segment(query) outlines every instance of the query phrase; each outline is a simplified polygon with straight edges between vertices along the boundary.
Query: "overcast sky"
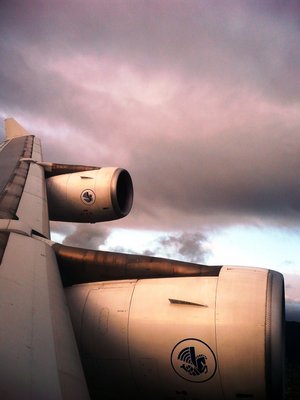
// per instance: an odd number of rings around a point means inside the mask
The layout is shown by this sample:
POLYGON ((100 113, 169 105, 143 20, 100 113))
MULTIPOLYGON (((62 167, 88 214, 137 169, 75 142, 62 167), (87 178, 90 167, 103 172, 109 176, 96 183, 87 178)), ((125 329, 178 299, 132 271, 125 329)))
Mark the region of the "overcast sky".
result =
MULTIPOLYGON (((83 238, 93 249, 109 241, 118 229, 152 232, 153 244, 134 248, 134 238, 130 250, 152 254, 165 251, 166 255, 197 261, 214 261, 214 247, 208 245, 221 236, 224 245, 227 236, 221 234, 237 228, 253 233, 253 228, 267 232, 280 231, 284 238, 281 243, 300 233, 300 2, 295 0, 273 1, 158 0, 138 1, 61 1, 2 0, 0 7, 0 118, 14 117, 28 130, 42 138, 45 160, 98 165, 119 165, 128 169, 132 175, 135 191, 134 207, 130 215, 122 221, 88 227, 53 224, 53 230, 65 236, 66 243, 81 245, 83 238)), ((287 271, 299 275, 298 258, 285 253, 279 263, 292 263, 293 267, 287 271)), ((128 250, 128 244, 118 243, 119 250, 128 250)), ((279 242, 273 241, 274 253, 279 242)), ((236 248, 241 234, 236 234, 236 248)), ((233 264, 239 261, 231 254, 233 264)), ((249 242, 256 236, 249 234, 249 242)))

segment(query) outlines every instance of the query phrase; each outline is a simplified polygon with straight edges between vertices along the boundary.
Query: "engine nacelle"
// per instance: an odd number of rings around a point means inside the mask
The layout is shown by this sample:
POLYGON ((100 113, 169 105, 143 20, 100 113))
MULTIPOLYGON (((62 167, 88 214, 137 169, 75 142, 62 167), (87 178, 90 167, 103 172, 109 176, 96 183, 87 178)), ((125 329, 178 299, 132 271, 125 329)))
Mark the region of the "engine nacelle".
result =
POLYGON ((284 292, 282 275, 271 270, 231 267, 222 267, 218 276, 116 281, 77 285, 66 289, 71 316, 91 394, 96 398, 175 399, 235 400, 239 398, 246 399, 282 399, 283 393, 284 337, 284 292))
POLYGON ((73 222, 90 222, 92 223, 117 219, 121 218, 127 215, 131 209, 133 200, 133 188, 131 178, 129 174, 126 170, 119 168, 110 167, 94 170, 63 174, 51 177, 46 180, 48 197, 49 219, 53 220, 73 222))

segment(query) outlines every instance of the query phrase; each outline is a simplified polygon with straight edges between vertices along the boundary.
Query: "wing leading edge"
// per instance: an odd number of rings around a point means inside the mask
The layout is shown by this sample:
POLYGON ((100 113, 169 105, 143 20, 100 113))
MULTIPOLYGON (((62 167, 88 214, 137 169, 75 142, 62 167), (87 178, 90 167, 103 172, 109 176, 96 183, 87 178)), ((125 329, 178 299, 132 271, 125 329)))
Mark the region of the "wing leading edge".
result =
POLYGON ((43 238, 49 238, 49 226, 47 200, 43 167, 38 163, 42 161, 40 141, 28 132, 12 119, 6 121, 6 140, 0 148, 0 165, 2 174, 0 184, 0 324, 0 397, 6 399, 88 399, 89 397, 60 278, 54 251, 43 238))

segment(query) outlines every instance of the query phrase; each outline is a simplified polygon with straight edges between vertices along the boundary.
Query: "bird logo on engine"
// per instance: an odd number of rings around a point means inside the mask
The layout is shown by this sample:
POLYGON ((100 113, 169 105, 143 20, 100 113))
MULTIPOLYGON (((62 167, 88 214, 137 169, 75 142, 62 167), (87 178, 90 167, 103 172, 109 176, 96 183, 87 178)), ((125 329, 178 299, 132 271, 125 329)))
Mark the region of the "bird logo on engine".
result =
POLYGON ((216 358, 211 348, 204 342, 198 339, 192 338, 181 340, 174 348, 171 355, 171 363, 174 370, 180 377, 186 380, 194 382, 206 382, 214 376, 217 367, 216 358))
POLYGON ((208 368, 206 362, 207 358, 204 354, 198 355, 196 357, 195 347, 186 347, 179 353, 178 358, 179 360, 183 361, 183 363, 180 368, 182 368, 189 374, 194 376, 199 375, 203 373, 207 374, 208 372, 208 368))
POLYGON ((81 194, 81 199, 83 203, 87 205, 91 205, 95 203, 96 197, 95 193, 91 190, 89 189, 85 189, 81 194))

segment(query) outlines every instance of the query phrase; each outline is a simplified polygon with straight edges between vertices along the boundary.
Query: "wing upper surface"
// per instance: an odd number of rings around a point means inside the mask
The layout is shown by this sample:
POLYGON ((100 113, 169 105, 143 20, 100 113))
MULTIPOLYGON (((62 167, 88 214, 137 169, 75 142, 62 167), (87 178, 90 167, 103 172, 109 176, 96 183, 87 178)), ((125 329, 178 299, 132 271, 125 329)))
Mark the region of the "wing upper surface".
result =
POLYGON ((42 161, 42 153, 39 139, 29 134, 13 118, 6 120, 6 135, 8 139, 4 145, 0 148, 0 168, 1 172, 0 185, 0 219, 10 219, 19 220, 23 223, 27 224, 33 231, 47 238, 50 237, 47 200, 45 183, 44 170, 38 163, 42 161))
POLYGON ((6 121, 6 140, 0 147, 0 328, 0 398, 17 400, 22 399, 88 399, 89 397, 60 278, 54 251, 44 238, 49 238, 49 222, 44 170, 39 164, 42 160, 40 140, 31 135, 12 119, 6 121))
POLYGON ((7 142, 5 146, 1 149, 0 156, 0 168, 1 172, 0 185, 0 218, 17 219, 16 213, 26 180, 29 167, 29 164, 21 161, 22 158, 27 157, 31 157, 32 152, 33 138, 32 136, 25 136, 13 139, 7 142))
POLYGON ((17 137, 31 135, 13 118, 9 118, 5 120, 5 131, 6 139, 11 139, 17 137))
POLYGON ((0 397, 4 399, 86 399, 87 395, 83 375, 72 329, 64 296, 54 253, 51 247, 45 243, 28 236, 11 232, 8 239, 0 270, 0 359, 0 397))

